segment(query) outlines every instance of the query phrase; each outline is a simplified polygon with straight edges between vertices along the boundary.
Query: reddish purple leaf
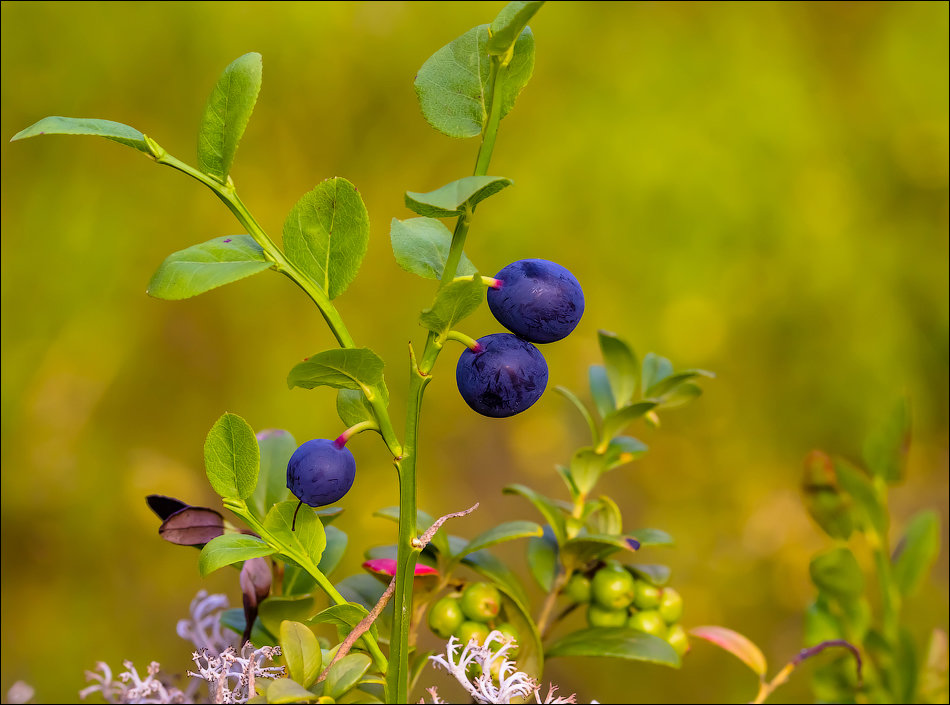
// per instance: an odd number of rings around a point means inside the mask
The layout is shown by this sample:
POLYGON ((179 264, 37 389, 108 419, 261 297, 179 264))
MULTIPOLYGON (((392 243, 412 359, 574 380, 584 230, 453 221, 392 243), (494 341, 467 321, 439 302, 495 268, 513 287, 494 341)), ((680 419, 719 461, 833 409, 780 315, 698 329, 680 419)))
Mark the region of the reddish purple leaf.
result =
MULTIPOLYGON (((380 558, 369 560, 363 563, 362 567, 375 574, 392 577, 396 575, 397 567, 397 563, 395 559, 380 558)), ((415 567, 414 577, 437 576, 438 572, 435 568, 418 562, 415 567)))
POLYGON ((709 642, 731 653, 742 661, 761 678, 765 678, 767 671, 767 663, 765 657, 757 646, 746 637, 739 633, 723 627, 715 626, 702 626, 691 629, 689 634, 709 642))
POLYGON ((187 506, 168 516, 159 529, 159 533, 162 538, 174 544, 183 545, 201 546, 224 533, 224 525, 223 516, 216 511, 208 508, 187 506))
POLYGON ((245 619, 245 628, 242 638, 242 645, 250 639, 250 633, 258 612, 258 606, 270 593, 272 581, 271 565, 269 559, 262 557, 257 557, 245 561, 240 572, 240 585, 242 590, 245 619))

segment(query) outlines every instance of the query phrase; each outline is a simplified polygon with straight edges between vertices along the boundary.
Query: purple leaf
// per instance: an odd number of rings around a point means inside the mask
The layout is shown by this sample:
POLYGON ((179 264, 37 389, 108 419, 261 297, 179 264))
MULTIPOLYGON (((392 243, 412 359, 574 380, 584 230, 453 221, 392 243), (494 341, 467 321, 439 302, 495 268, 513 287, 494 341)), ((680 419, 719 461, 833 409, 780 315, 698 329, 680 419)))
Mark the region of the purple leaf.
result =
POLYGON ((272 581, 270 562, 267 558, 259 557, 245 561, 240 572, 240 585, 242 590, 245 619, 245 628, 242 638, 242 645, 250 639, 250 633, 258 613, 258 606, 270 593, 272 581))
POLYGON ((170 515, 163 523, 159 529, 160 536, 167 541, 180 545, 202 546, 218 536, 224 534, 224 524, 222 515, 216 511, 208 508, 187 506, 170 515))
POLYGON ((158 517, 164 521, 176 512, 189 506, 188 504, 182 501, 168 496, 154 494, 146 496, 146 501, 149 507, 158 517))

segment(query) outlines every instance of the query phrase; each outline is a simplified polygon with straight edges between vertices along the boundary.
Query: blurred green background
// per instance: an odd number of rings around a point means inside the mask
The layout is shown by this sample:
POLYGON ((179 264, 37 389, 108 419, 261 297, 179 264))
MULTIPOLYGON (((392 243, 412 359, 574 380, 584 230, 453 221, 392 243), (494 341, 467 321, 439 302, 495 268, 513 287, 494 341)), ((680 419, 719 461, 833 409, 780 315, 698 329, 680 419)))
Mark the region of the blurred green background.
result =
MULTIPOLYGON (((572 337, 544 349, 553 384, 585 390, 587 365, 598 361, 597 328, 613 329, 637 348, 717 372, 699 403, 667 415, 660 431, 637 429, 652 450, 641 462, 609 475, 602 488, 618 499, 628 527, 655 526, 673 533, 679 545, 647 557, 669 562, 686 601, 686 625, 721 623, 749 634, 777 667, 800 647, 801 613, 811 596, 808 557, 827 543, 800 506, 797 487, 802 457, 815 446, 857 458, 865 431, 905 391, 913 403, 914 437, 907 482, 893 494, 897 529, 921 505, 940 509, 946 538, 948 482, 948 7, 947 3, 559 3, 546 5, 532 23, 538 44, 535 75, 502 127, 490 172, 517 183, 478 210, 466 251, 486 274, 522 257, 543 257, 568 265, 584 286, 588 310, 572 337)), ((233 572, 198 578, 195 552, 161 542, 142 496, 157 491, 216 506, 202 471, 202 442, 213 421, 229 409, 259 428, 286 427, 301 441, 340 432, 332 391, 287 391, 285 373, 299 359, 333 344, 315 308, 283 278, 266 274, 182 303, 160 302, 143 294, 151 273, 169 252, 237 229, 228 211, 198 184, 119 145, 91 138, 54 137, 9 144, 9 136, 46 115, 108 118, 136 126, 181 158, 193 162, 195 134, 207 94, 225 64, 249 50, 264 54, 264 87, 232 172, 245 201, 275 238, 294 201, 326 176, 343 175, 358 185, 370 212, 373 236, 361 273, 338 304, 355 338, 385 358, 396 423, 403 424, 406 341, 425 337, 414 321, 434 288, 395 266, 387 238, 391 217, 405 218, 404 190, 427 191, 471 172, 478 140, 453 141, 430 130, 417 111, 413 73, 433 51, 472 26, 490 21, 503 3, 2 3, 2 692, 17 678, 34 684, 38 701, 72 700, 95 661, 158 660, 172 672, 186 668, 190 648, 175 635, 175 624, 200 586, 241 599, 233 572)), ((585 440, 583 422, 551 392, 525 414, 504 422, 475 416, 457 396, 452 349, 440 363, 424 409, 420 506, 437 515, 481 501, 481 509, 452 530, 471 536, 500 521, 536 517, 527 502, 499 494, 508 482, 555 488, 554 468, 585 440)), ((754 677, 729 655, 699 644, 681 672, 614 661, 552 661, 545 677, 584 700, 745 701, 754 695, 754 677)), ((382 445, 365 435, 352 444, 360 470, 338 525, 351 535, 351 550, 336 578, 358 571, 363 548, 394 540, 396 526, 368 515, 397 501, 396 479, 382 445)), ((918 638, 948 621, 946 548, 929 584, 908 608, 918 638)), ((484 306, 463 328, 475 336, 499 330, 484 306)), ((775 700, 809 698, 807 666, 775 700)), ((523 572, 522 545, 505 552, 523 572)))

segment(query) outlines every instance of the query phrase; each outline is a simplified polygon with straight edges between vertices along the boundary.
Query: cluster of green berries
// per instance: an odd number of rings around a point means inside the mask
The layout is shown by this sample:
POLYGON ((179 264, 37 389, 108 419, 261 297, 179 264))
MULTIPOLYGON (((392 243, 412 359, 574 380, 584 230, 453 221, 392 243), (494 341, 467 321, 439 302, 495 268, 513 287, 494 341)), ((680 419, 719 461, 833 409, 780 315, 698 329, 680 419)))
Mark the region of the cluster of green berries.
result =
MULTIPOLYGON (((519 634, 513 625, 506 621, 503 615, 501 595, 496 587, 486 582, 469 583, 461 592, 445 596, 433 604, 428 613, 428 624, 433 633, 445 640, 454 635, 465 645, 474 637, 482 645, 492 630, 500 631, 504 637, 519 642, 519 634)), ((509 653, 516 654, 516 648, 509 653)))
POLYGON ((590 627, 627 627, 666 639, 681 656, 688 650, 688 639, 685 629, 679 624, 683 611, 683 599, 675 589, 668 587, 661 588, 635 576, 619 563, 611 562, 596 570, 591 577, 581 573, 573 574, 564 588, 564 594, 576 604, 588 604, 587 617, 590 627))

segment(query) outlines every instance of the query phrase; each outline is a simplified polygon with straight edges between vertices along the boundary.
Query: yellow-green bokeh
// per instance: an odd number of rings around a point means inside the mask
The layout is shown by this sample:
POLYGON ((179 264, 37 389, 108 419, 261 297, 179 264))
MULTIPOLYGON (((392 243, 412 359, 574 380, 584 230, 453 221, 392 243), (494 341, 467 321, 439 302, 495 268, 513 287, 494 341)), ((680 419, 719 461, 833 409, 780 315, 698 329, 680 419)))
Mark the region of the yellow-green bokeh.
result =
MULTIPOLYGON (((602 486, 621 504, 627 527, 656 526, 676 535, 677 549, 651 552, 644 560, 668 561, 686 601, 686 624, 720 623, 757 640, 775 667, 800 647, 800 614, 812 595, 807 570, 810 554, 828 544, 803 511, 796 492, 801 458, 814 446, 856 458, 865 430, 905 391, 911 399, 915 429, 907 482, 892 495, 897 530, 919 506, 936 506, 947 527, 948 267, 948 11, 946 3, 562 3, 546 5, 532 23, 538 44, 535 75, 502 127, 491 170, 517 184, 479 207, 466 250, 486 274, 524 256, 552 259, 570 267, 584 286, 588 310, 572 337, 544 348, 552 382, 583 391, 587 365, 598 361, 596 330, 613 329, 637 348, 717 372, 699 403, 668 415, 660 432, 639 429, 652 450, 640 463, 608 475, 602 486)), ((240 598, 233 571, 199 579, 194 551, 161 542, 142 497, 154 491, 214 504, 201 465, 204 434, 224 410, 242 414, 255 428, 284 427, 301 440, 339 433, 331 391, 286 390, 288 367, 333 343, 316 310, 286 280, 268 273, 183 303, 146 298, 145 283, 166 254, 238 227, 220 203, 199 185, 117 144, 91 138, 51 137, 9 144, 4 140, 45 115, 109 118, 133 125, 188 162, 206 95, 223 66, 249 50, 264 56, 264 87, 232 172, 246 203, 275 238, 292 203, 323 178, 340 174, 358 185, 371 215, 372 239, 362 271, 338 305, 356 339, 384 356, 397 424, 402 424, 407 341, 424 338, 415 320, 433 287, 396 267, 388 243, 389 219, 407 217, 402 192, 429 190, 471 172, 478 141, 450 140, 430 130, 417 111, 413 73, 436 48, 495 14, 501 3, 8 3, 2 4, 2 691, 19 678, 34 684, 40 701, 72 700, 95 661, 157 661, 183 671, 189 651, 173 630, 199 586, 240 598)), ((459 399, 452 376, 456 350, 441 359, 424 413, 419 505, 435 515, 481 502, 481 510, 452 529, 471 536, 501 520, 537 519, 528 503, 499 493, 511 481, 559 492, 554 467, 583 442, 583 423, 560 397, 549 393, 530 411, 506 422, 478 417, 459 399)), ((754 679, 737 661, 700 644, 681 673, 623 662, 553 661, 545 676, 584 700, 745 701, 754 695, 754 679)), ((376 507, 397 503, 396 479, 381 444, 364 435, 352 443, 360 468, 339 524, 352 538, 340 576, 357 571, 364 547, 394 540, 394 525, 368 517, 376 507)), ((946 550, 928 586, 906 608, 917 638, 947 623, 946 550)), ((463 326, 473 336, 499 330, 485 308, 463 326)), ((776 699, 808 698, 808 667, 776 699)), ((523 571, 521 546, 502 551, 523 571)))

